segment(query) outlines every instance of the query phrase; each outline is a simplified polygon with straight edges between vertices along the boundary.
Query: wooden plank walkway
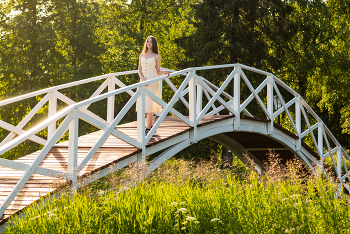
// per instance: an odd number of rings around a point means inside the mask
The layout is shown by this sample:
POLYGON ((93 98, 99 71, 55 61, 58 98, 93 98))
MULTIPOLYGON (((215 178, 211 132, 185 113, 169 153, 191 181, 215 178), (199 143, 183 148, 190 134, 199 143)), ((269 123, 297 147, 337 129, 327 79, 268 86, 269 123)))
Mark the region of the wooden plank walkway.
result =
MULTIPOLYGON (((0 219, 0 224, 4 223, 12 215, 19 212, 32 203, 37 201, 42 197, 54 192, 60 186, 66 182, 66 180, 37 174, 34 174, 25 185, 0 219)), ((136 154, 141 150, 111 135, 94 155, 90 161, 80 173, 79 176, 87 175, 98 171, 121 160, 136 154)), ((191 129, 188 125, 181 121, 177 117, 167 116, 163 121, 146 147, 152 146, 184 133, 191 129)), ((53 169, 59 171, 66 172, 68 169, 68 142, 63 142, 52 148, 40 165, 40 167, 53 169)), ((23 175, 24 171, 17 170, 8 168, 0 167, 0 203, 2 203, 23 175)), ((91 148, 97 141, 104 132, 101 130, 78 138, 78 164, 80 163, 91 148)), ((119 125, 116 129, 137 141, 137 122, 130 122, 130 123, 119 125)), ((198 125, 198 127, 229 118, 233 118, 235 116, 222 116, 217 115, 213 116, 204 116, 198 125)), ((35 160, 40 151, 37 151, 14 161, 30 164, 35 160)))

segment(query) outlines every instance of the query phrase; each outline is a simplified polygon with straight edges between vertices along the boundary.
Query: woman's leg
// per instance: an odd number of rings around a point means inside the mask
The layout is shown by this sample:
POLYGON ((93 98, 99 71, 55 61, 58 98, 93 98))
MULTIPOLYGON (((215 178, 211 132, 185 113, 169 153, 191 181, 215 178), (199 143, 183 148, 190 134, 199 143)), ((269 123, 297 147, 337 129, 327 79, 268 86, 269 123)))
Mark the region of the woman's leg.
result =
POLYGON ((153 125, 153 112, 149 112, 151 113, 146 113, 146 129, 150 129, 153 125))

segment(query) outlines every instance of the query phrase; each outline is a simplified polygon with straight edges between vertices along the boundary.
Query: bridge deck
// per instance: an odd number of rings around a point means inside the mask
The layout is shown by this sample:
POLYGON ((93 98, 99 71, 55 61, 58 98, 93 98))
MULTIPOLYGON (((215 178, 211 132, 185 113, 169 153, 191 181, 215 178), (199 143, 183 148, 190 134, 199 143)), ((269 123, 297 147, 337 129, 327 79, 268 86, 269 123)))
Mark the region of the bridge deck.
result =
MULTIPOLYGON (((25 185, 0 219, 0 224, 5 222, 13 214, 23 209, 27 206, 54 191, 59 187, 63 185, 66 181, 63 179, 36 174, 34 174, 25 185)), ((87 175, 98 171, 126 158, 136 154, 141 150, 113 136, 109 136, 108 138, 81 172, 79 176, 87 175)), ((149 147, 181 134, 190 130, 190 127, 176 117, 168 116, 163 121, 146 147, 149 147)), ((40 165, 42 168, 48 168, 63 172, 68 170, 68 142, 63 142, 52 148, 40 165)), ((0 167, 0 203, 2 203, 23 175, 23 171, 0 167)), ((82 136, 78 138, 78 164, 82 161, 86 154, 102 135, 103 131, 97 131, 90 134, 82 136)), ((136 140, 137 136, 136 122, 130 122, 130 123, 119 125, 116 129, 136 140)), ((233 116, 214 115, 216 116, 205 116, 197 126, 201 126, 229 118, 235 117, 233 116)), ((34 161, 40 151, 37 151, 14 161, 30 164, 34 161)))

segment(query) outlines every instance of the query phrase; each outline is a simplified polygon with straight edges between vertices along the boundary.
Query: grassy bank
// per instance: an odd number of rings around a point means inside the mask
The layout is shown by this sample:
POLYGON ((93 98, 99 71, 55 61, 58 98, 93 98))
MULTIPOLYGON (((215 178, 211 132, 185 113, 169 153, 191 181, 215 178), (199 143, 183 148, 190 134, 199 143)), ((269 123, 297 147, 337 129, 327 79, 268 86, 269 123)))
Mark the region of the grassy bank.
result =
MULTIPOLYGON (((349 205, 346 199, 335 196, 335 188, 327 181, 320 178, 310 178, 306 181, 300 179, 293 170, 289 170, 289 180, 282 180, 277 177, 260 177, 252 173, 243 173, 241 169, 227 170, 220 169, 218 165, 206 162, 196 164, 182 160, 171 160, 164 165, 143 182, 130 189, 120 188, 112 192, 102 193, 96 197, 91 197, 95 190, 91 187, 82 191, 72 200, 67 197, 56 201, 41 211, 35 211, 23 221, 14 220, 14 224, 8 229, 7 233, 335 233, 348 232, 350 225, 347 221, 350 217, 349 205)), ((104 184, 114 180, 110 176, 109 180, 99 182, 104 184)), ((129 175, 136 175, 135 170, 130 169, 129 175)))

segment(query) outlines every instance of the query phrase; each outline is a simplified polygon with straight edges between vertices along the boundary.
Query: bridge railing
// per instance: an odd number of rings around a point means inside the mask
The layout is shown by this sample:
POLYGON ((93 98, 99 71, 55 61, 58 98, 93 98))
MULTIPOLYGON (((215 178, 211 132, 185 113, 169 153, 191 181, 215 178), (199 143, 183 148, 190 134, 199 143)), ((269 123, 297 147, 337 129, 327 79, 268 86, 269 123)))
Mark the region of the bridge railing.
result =
POLYGON ((169 77, 161 76, 154 79, 126 86, 116 76, 138 73, 134 71, 110 74, 47 89, 25 95, 0 102, 1 106, 39 95, 45 94, 44 98, 28 114, 19 125, 14 126, 4 122, 0 122, 1 127, 8 129, 11 133, 2 143, 0 147, 0 155, 19 145, 24 141, 29 139, 44 145, 34 161, 31 165, 0 158, 0 166, 21 170, 26 172, 0 206, 0 217, 34 172, 35 173, 60 178, 72 181, 73 188, 77 189, 77 180, 79 174, 110 135, 114 136, 140 149, 142 153, 139 159, 144 161, 147 155, 146 146, 165 118, 170 113, 178 118, 189 126, 193 128, 191 140, 197 142, 197 126, 204 116, 218 114, 224 110, 235 116, 233 120, 234 130, 239 131, 242 111, 246 116, 254 117, 247 109, 248 104, 255 100, 269 121, 267 125, 268 134, 272 134, 274 130, 274 121, 282 112, 286 114, 298 138, 295 151, 300 151, 302 146, 302 140, 305 136, 310 135, 320 159, 310 157, 304 160, 314 172, 318 168, 323 172, 323 159, 331 157, 338 179, 343 182, 349 175, 345 160, 350 160, 345 151, 322 121, 300 95, 272 74, 267 72, 239 64, 222 65, 190 68, 171 73, 169 77), (62 137, 67 130, 69 130, 68 150, 68 171, 61 171, 45 168, 39 166, 48 153, 62 137), (82 161, 78 162, 78 143, 79 119, 83 120, 104 131, 103 133, 85 156, 82 161), (89 99, 79 102, 75 102, 62 94, 58 90, 102 79, 106 79, 89 99), (140 102, 137 106, 137 137, 133 138, 117 130, 116 127, 136 102, 140 102), (149 133, 145 136, 145 101, 146 95, 163 107, 162 112, 149 133), (199 70, 232 68, 231 72, 219 87, 197 74, 199 70), (175 93, 169 102, 165 102, 147 89, 146 85, 164 80, 175 93), (49 114, 48 118, 32 128, 26 131, 22 129, 25 123, 49 100, 49 114), (107 121, 87 109, 92 104, 107 99, 107 121), (255 72, 267 76, 257 88, 253 87, 244 70, 255 72), (115 116, 114 103, 116 96, 127 92, 131 97, 115 116), (277 84, 294 96, 289 102, 285 103, 277 84), (251 93, 249 97, 242 101, 241 92, 241 83, 245 83, 251 93), (273 107, 273 97, 274 91, 282 102, 282 107, 274 112, 273 107), (186 116, 176 109, 175 104, 180 100, 188 110, 189 116, 186 116), (180 75, 186 75, 178 89, 171 81, 180 75), (66 102, 69 106, 57 112, 57 99, 66 102), (43 130, 47 128, 49 133, 47 139, 40 138, 35 135, 43 130), (265 100, 260 99, 259 94, 266 86, 267 94, 265 100), (318 122, 311 126, 307 116, 307 112, 318 122), (308 128, 302 133, 301 121, 303 116, 308 128), (228 93, 224 90, 229 84, 233 84, 233 94, 228 93), (295 107, 294 120, 289 109, 293 104, 295 107), (336 147, 331 150, 328 137, 336 147), (318 131, 318 140, 313 132, 316 128, 318 131), (56 122, 63 119, 56 130, 56 122), (101 93, 108 86, 108 93, 101 93), (114 89, 115 84, 119 85, 120 89, 114 89), (346 173, 342 174, 342 163, 346 173), (214 102, 219 102, 220 106, 215 106, 214 102), (336 151, 336 162, 333 155, 336 151), (322 146, 324 141, 327 147, 322 146), (202 101, 206 98, 206 102, 202 101))

